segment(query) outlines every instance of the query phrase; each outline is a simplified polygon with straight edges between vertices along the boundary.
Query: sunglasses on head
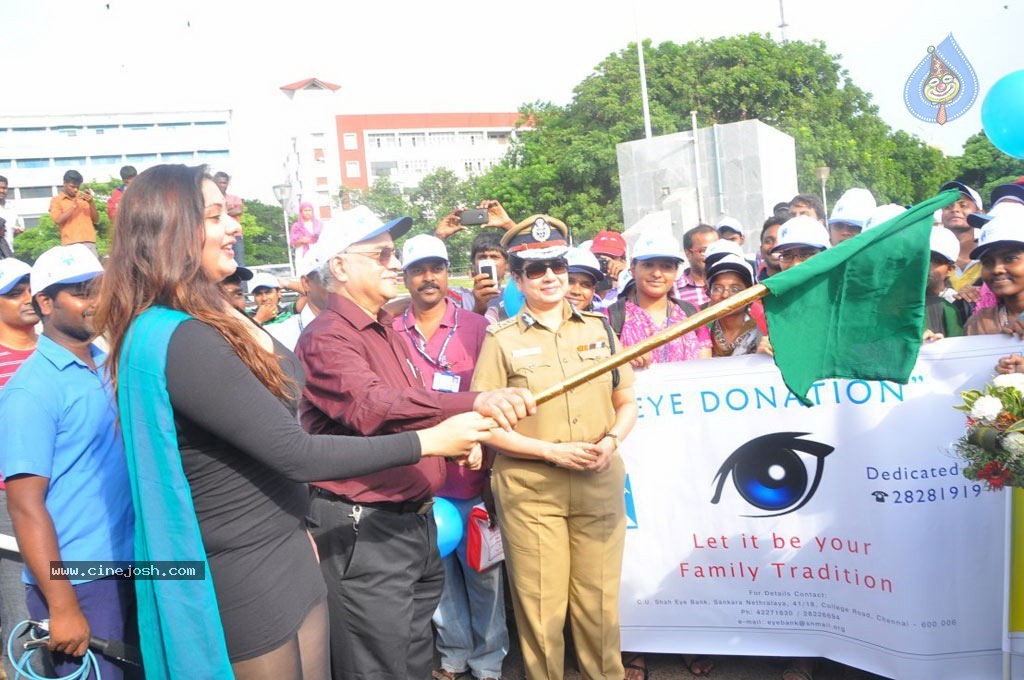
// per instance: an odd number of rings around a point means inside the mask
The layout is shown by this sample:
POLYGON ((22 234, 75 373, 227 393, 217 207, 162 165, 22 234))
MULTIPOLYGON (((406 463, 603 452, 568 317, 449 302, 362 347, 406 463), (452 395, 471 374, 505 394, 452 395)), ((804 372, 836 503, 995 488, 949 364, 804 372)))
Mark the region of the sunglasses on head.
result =
POLYGON ((556 260, 532 262, 525 265, 523 269, 523 273, 527 279, 538 279, 544 277, 549 268, 554 275, 562 275, 567 273, 568 269, 567 261, 563 259, 556 260))

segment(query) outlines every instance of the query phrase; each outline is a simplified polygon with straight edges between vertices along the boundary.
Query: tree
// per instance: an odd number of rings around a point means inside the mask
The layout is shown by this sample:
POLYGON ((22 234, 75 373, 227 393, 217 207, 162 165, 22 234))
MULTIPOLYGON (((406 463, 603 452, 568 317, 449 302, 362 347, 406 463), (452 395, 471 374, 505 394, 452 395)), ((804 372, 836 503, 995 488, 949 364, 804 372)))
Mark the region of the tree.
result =
MULTIPOLYGON (((437 223, 452 210, 477 204, 484 195, 480 194, 474 180, 462 181, 451 170, 442 168, 424 177, 418 186, 404 193, 396 183, 387 176, 378 176, 364 196, 356 198, 386 221, 405 215, 413 217, 413 227, 405 238, 420 234, 433 234, 437 223)), ((463 230, 448 238, 446 244, 452 268, 456 270, 468 269, 470 245, 475 232, 463 230)))
POLYGON ((949 177, 954 177, 977 189, 981 194, 983 199, 987 201, 993 188, 1000 184, 1013 181, 1024 175, 1024 160, 1014 158, 997 149, 988 139, 983 130, 965 141, 963 155, 955 159, 955 173, 949 177))
MULTIPOLYGON (((918 200, 935 192, 940 177, 948 176, 948 160, 907 133, 893 133, 879 116, 869 94, 857 87, 822 42, 775 42, 768 36, 753 34, 678 44, 666 42, 656 47, 644 42, 653 131, 660 135, 691 129, 689 111, 696 111, 699 126, 757 118, 795 137, 799 186, 814 190, 819 186, 813 168, 830 166, 829 194, 832 200, 852 185, 869 188, 880 202, 918 200)), ((532 131, 522 133, 505 161, 479 180, 479 186, 521 215, 543 211, 565 219, 579 241, 600 229, 622 226, 615 144, 642 138, 643 122, 635 44, 609 56, 575 88, 572 102, 563 108, 540 102, 522 107, 521 114, 535 124, 532 131)))
MULTIPOLYGON (((61 244, 59 229, 48 213, 39 218, 37 226, 26 230, 14 238, 14 247, 17 258, 31 264, 45 251, 61 244)), ((96 225, 97 237, 97 251, 102 256, 109 252, 109 241, 111 233, 111 223, 107 214, 106 202, 113 190, 122 183, 119 179, 112 179, 106 182, 94 182, 83 184, 83 189, 87 188, 92 189, 99 219, 96 225)))
MULTIPOLYGON (((269 264, 288 263, 288 258, 284 219, 281 208, 263 203, 257 200, 243 200, 245 208, 240 221, 245 242, 246 264, 254 266, 269 264)), ((287 221, 289 228, 295 216, 289 216, 287 221)))
POLYGON ((376 178, 365 195, 359 195, 350 191, 350 198, 355 202, 369 207, 383 219, 393 219, 400 216, 412 214, 412 207, 397 184, 385 174, 376 178))

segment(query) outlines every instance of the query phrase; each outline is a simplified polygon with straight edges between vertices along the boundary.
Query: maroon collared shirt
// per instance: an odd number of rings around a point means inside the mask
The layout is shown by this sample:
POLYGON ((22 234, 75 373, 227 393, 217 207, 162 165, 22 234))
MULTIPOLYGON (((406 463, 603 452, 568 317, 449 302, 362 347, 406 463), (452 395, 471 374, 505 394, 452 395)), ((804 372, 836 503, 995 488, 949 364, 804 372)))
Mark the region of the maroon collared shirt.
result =
MULTIPOLYGON (((294 350, 306 369, 307 380, 300 404, 300 417, 303 427, 312 434, 376 435, 421 429, 435 425, 447 417, 471 410, 477 393, 436 393, 425 386, 413 362, 406 343, 391 327, 392 319, 382 311, 375 320, 351 301, 339 295, 332 295, 326 309, 305 329, 294 350)), ((444 481, 445 466, 443 457, 427 457, 412 465, 402 466, 355 478, 319 482, 315 484, 355 502, 417 501, 430 499, 444 481)))

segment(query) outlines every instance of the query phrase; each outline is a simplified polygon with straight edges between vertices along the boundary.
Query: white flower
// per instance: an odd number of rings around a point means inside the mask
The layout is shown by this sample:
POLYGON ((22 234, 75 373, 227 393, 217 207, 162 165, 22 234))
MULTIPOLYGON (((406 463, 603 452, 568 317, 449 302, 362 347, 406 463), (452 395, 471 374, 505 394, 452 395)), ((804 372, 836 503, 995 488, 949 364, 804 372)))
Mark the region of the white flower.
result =
POLYGON ((1002 447, 1015 458, 1024 455, 1024 433, 1016 432, 1005 433, 1001 440, 1002 447))
POLYGON ((1011 373, 1009 374, 1002 374, 998 375, 993 378, 993 384, 998 387, 1012 387, 1024 393, 1024 373, 1011 373))
POLYGON ((992 421, 996 419, 1002 410, 1002 403, 997 397, 985 395, 978 398, 975 402, 970 414, 973 419, 992 421))

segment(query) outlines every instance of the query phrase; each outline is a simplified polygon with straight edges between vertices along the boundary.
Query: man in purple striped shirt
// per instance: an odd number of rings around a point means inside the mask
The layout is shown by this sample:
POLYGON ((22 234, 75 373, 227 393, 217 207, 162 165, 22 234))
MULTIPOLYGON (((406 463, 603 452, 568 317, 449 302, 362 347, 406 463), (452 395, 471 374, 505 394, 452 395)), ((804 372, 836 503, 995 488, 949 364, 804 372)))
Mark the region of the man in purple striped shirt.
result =
MULTIPOLYGON (((0 259, 0 390, 26 359, 35 351, 38 340, 36 329, 39 318, 32 306, 29 285, 30 265, 13 258, 0 259)), ((3 640, 8 637, 13 625, 28 618, 24 587, 20 577, 24 564, 19 553, 0 549, 0 621, 3 625, 3 640)), ((6 487, 0 480, 0 534, 13 537, 14 533, 7 509, 6 487)), ((8 677, 15 677, 15 671, 3 648, 4 670, 8 677)), ((12 425, 8 423, 1 423, 5 427, 12 425)))
POLYGON ((684 233, 683 240, 684 254, 689 265, 679 275, 675 283, 675 289, 676 297, 689 303, 699 310, 709 301, 709 295, 706 288, 705 273, 705 254, 707 247, 720 238, 716 228, 703 224, 695 227, 684 233))

